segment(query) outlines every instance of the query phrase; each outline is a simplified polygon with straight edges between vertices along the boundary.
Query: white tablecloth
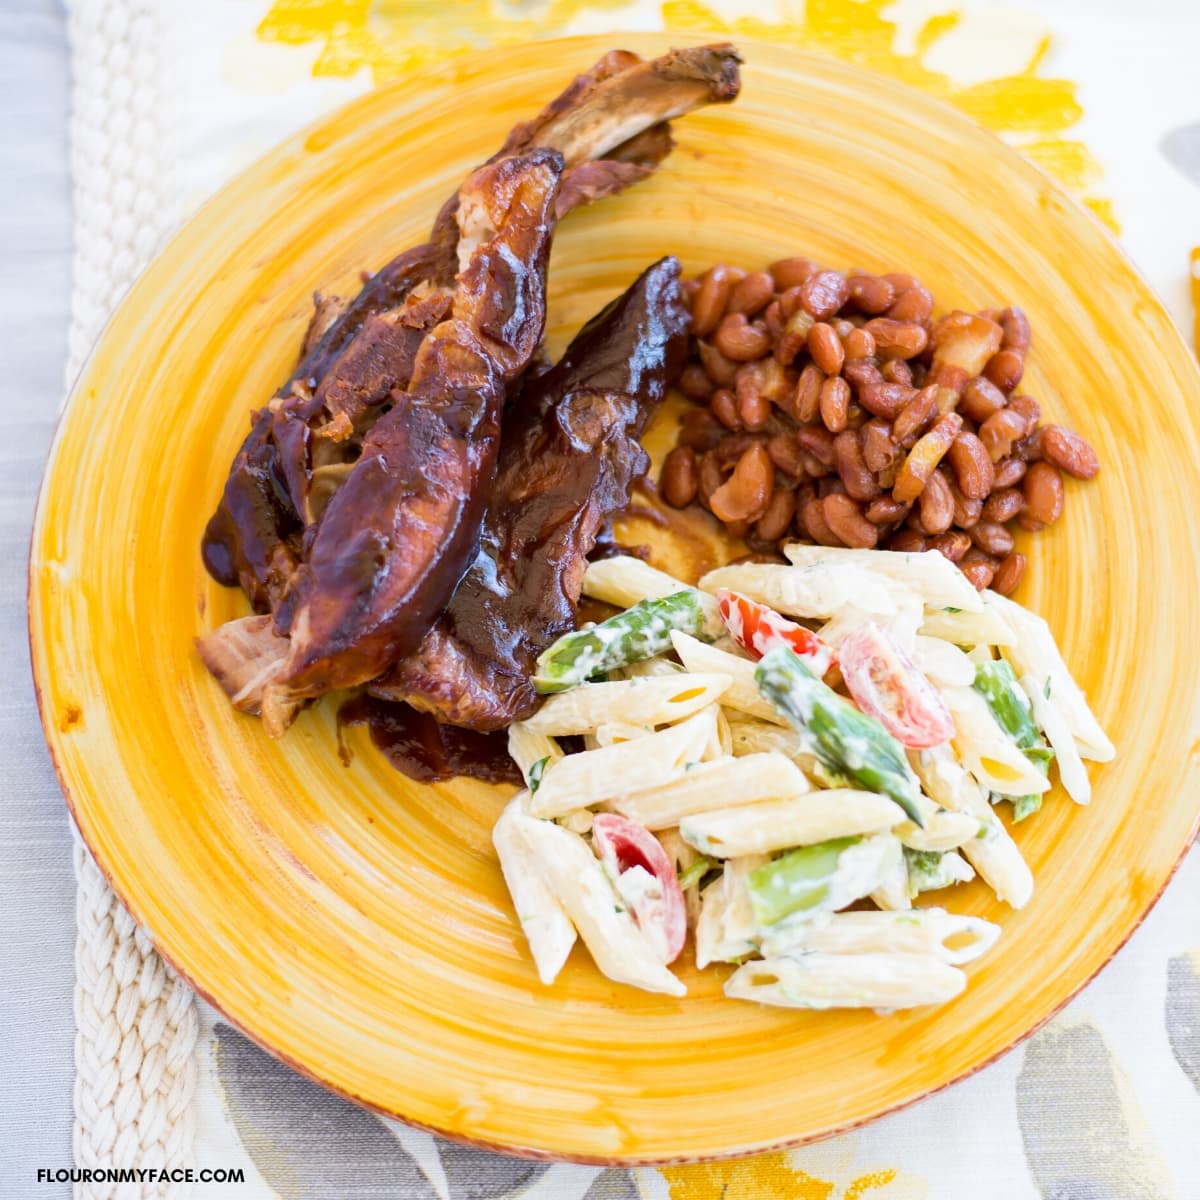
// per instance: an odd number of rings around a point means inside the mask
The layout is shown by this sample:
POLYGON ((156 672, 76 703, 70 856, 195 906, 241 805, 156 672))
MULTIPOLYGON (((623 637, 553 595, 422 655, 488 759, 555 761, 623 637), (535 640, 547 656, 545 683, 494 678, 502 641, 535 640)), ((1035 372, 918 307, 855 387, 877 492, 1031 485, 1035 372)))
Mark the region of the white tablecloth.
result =
POLYGON ((6 665, 0 699, 0 1030, 0 1196, 21 1200, 38 1194, 56 1200, 68 1194, 66 1187, 34 1188, 36 1166, 71 1162, 72 948, 74 937, 74 889, 68 820, 37 719, 25 635, 25 562, 35 494, 62 394, 70 286, 71 216, 67 156, 68 61, 64 16, 56 0, 10 0, 0 7, 0 166, 4 199, 0 209, 0 415, 5 432, 0 442, 0 652, 6 665))

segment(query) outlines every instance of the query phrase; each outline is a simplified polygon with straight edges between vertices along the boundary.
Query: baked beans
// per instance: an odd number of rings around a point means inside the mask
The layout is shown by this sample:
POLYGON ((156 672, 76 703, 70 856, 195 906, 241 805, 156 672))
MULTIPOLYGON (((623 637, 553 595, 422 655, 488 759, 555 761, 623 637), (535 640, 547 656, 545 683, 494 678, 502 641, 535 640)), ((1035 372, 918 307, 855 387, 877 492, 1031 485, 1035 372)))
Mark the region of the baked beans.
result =
POLYGON ((662 465, 661 492, 676 508, 699 503, 762 555, 795 536, 829 546, 876 547, 907 551, 938 550, 976 584, 1008 594, 1019 585, 1028 561, 1014 546, 1014 529, 1035 531, 1060 519, 1065 497, 1064 477, 1091 480, 1101 466, 1093 448, 1077 434, 1056 424, 1044 424, 1038 400, 1018 390, 1032 343, 1031 323, 1018 307, 998 308, 935 317, 934 296, 911 274, 834 271, 802 257, 790 257, 753 272, 722 262, 683 285, 693 317, 691 351, 677 384, 694 406, 683 417, 676 445, 662 465))

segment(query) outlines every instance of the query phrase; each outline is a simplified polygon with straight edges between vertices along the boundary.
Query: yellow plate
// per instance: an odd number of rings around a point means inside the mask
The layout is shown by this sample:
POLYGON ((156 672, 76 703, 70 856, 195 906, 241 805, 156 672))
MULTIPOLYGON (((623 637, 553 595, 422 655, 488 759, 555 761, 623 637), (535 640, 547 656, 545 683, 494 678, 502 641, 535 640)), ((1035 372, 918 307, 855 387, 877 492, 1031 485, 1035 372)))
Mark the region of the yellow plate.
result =
MULTIPOLYGON (((327 1085, 391 1115, 486 1145, 590 1161, 652 1162, 745 1152, 821 1137, 911 1101, 982 1066, 1041 1023, 1113 955, 1161 890, 1195 828, 1200 739, 1194 642, 1200 627, 1194 499, 1200 492, 1200 378, 1167 314, 1103 231, 1034 168, 955 112, 874 74, 764 44, 749 44, 742 99, 678 123, 679 148, 651 181, 568 219, 556 240, 550 315, 555 345, 653 258, 675 251, 692 270, 722 258, 755 265, 795 252, 832 264, 917 272, 944 305, 1024 304, 1036 334, 1028 390, 1095 443, 1105 467, 1094 485, 1070 487, 1064 520, 1035 540, 1021 600, 1047 616, 1121 757, 1098 771, 1091 809, 1076 809, 1060 793, 1016 834, 1038 881, 1032 905, 1012 914, 972 885, 954 903, 1004 924, 999 949, 971 968, 967 994, 943 1009, 893 1015, 772 1011, 723 999, 720 972, 685 969, 687 999, 654 997, 608 983, 578 949, 555 987, 539 987, 489 846, 501 791, 475 783, 421 788, 390 770, 356 729, 351 766, 339 763, 332 703, 305 713, 282 744, 268 742, 257 721, 234 713, 193 653, 192 636, 246 609, 203 574, 197 545, 253 406, 262 404, 293 364, 313 289, 353 289, 356 272, 417 241, 464 172, 611 42, 582 39, 491 51, 372 93, 278 149, 208 203, 145 274, 111 323, 78 385, 53 449, 32 541, 30 633, 46 732, 77 823, 115 887, 170 960, 251 1037, 327 1085)), ((634 49, 660 53, 667 38, 635 36, 634 49)))

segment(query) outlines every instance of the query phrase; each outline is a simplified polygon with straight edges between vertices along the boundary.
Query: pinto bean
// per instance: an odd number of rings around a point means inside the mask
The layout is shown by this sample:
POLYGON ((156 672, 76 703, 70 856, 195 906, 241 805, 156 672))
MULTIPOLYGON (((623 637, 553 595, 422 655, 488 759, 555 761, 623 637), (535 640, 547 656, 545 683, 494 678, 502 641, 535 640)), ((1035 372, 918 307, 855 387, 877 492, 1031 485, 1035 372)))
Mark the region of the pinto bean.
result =
POLYGON ((991 587, 997 592, 1003 595, 1009 595, 1015 590, 1023 576, 1027 563, 1026 556, 1016 551, 1006 556, 1001 562, 996 570, 992 580, 991 587))
POLYGON ((881 493, 874 475, 865 462, 859 433, 847 429, 834 438, 835 467, 848 495, 856 501, 871 501, 881 493))
POLYGON ((1071 431, 1056 425, 1048 425, 1041 432, 1041 448, 1044 459, 1075 478, 1086 480, 1093 478, 1099 472, 1099 460, 1094 450, 1083 438, 1071 431))
POLYGON ((710 502, 713 514, 723 521, 756 520, 764 514, 772 494, 774 481, 774 468, 766 449, 762 444, 756 443, 742 454, 729 478, 712 494, 710 502))
POLYGON ((695 452, 691 447, 680 445, 671 450, 664 461, 660 479, 660 489, 666 502, 676 508, 682 508, 692 503, 697 494, 699 485, 697 460, 695 452))
POLYGON ((829 529, 847 546, 854 548, 870 548, 876 545, 878 538, 878 528, 865 518, 859 505, 849 495, 833 493, 823 499, 823 513, 829 529))
POLYGON ((957 435, 947 454, 959 488, 965 497, 974 500, 983 500, 990 494, 994 481, 994 468, 984 444, 975 434, 964 431, 957 435))
POLYGON ((714 330, 725 313, 731 291, 739 278, 734 269, 725 264, 717 264, 702 276, 692 303, 692 333, 699 338, 705 337, 714 330))
POLYGON ((765 542, 773 542, 784 536, 790 527, 794 516, 795 497, 793 492, 783 489, 776 489, 765 511, 756 523, 754 528, 755 536, 765 542))
POLYGON ((763 310, 772 299, 775 289, 773 277, 766 271, 750 272, 734 285, 729 294, 726 311, 730 313, 743 313, 750 317, 763 310))
POLYGON ((832 325, 824 322, 817 322, 809 331, 807 341, 808 349, 814 363, 828 375, 836 375, 840 373, 845 359, 845 350, 842 342, 832 325))

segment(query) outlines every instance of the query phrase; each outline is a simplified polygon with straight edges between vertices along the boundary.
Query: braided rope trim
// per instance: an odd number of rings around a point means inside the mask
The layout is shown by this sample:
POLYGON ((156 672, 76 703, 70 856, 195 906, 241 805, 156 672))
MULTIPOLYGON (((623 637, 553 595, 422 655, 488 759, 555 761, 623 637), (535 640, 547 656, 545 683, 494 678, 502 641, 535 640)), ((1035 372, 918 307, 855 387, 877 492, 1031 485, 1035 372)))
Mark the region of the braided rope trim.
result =
MULTIPOLYGON (((192 991, 167 966, 115 896, 86 848, 76 835, 73 858, 77 880, 75 1020, 74 1155, 78 1167, 186 1167, 191 1165, 198 1018, 192 991)), ((171 167, 172 121, 162 59, 164 37, 155 0, 69 0, 68 33, 72 48, 73 88, 70 132, 75 234, 72 317, 68 341, 67 382, 71 386, 116 303, 176 225, 178 213, 171 167)), ((190 1184, 76 1183, 75 1200, 186 1200, 190 1184)))
MULTIPOLYGON (((159 957, 146 933, 138 927, 113 893, 86 847, 77 839, 74 852, 77 881, 77 936, 76 940, 74 1142, 76 1164, 85 1167, 190 1167, 194 1128, 193 1097, 197 1073, 193 1053, 199 1027, 193 993, 159 957)), ((76 1200, 132 1200, 136 1197, 183 1198, 190 1189, 186 1184, 146 1185, 77 1183, 76 1200)))

